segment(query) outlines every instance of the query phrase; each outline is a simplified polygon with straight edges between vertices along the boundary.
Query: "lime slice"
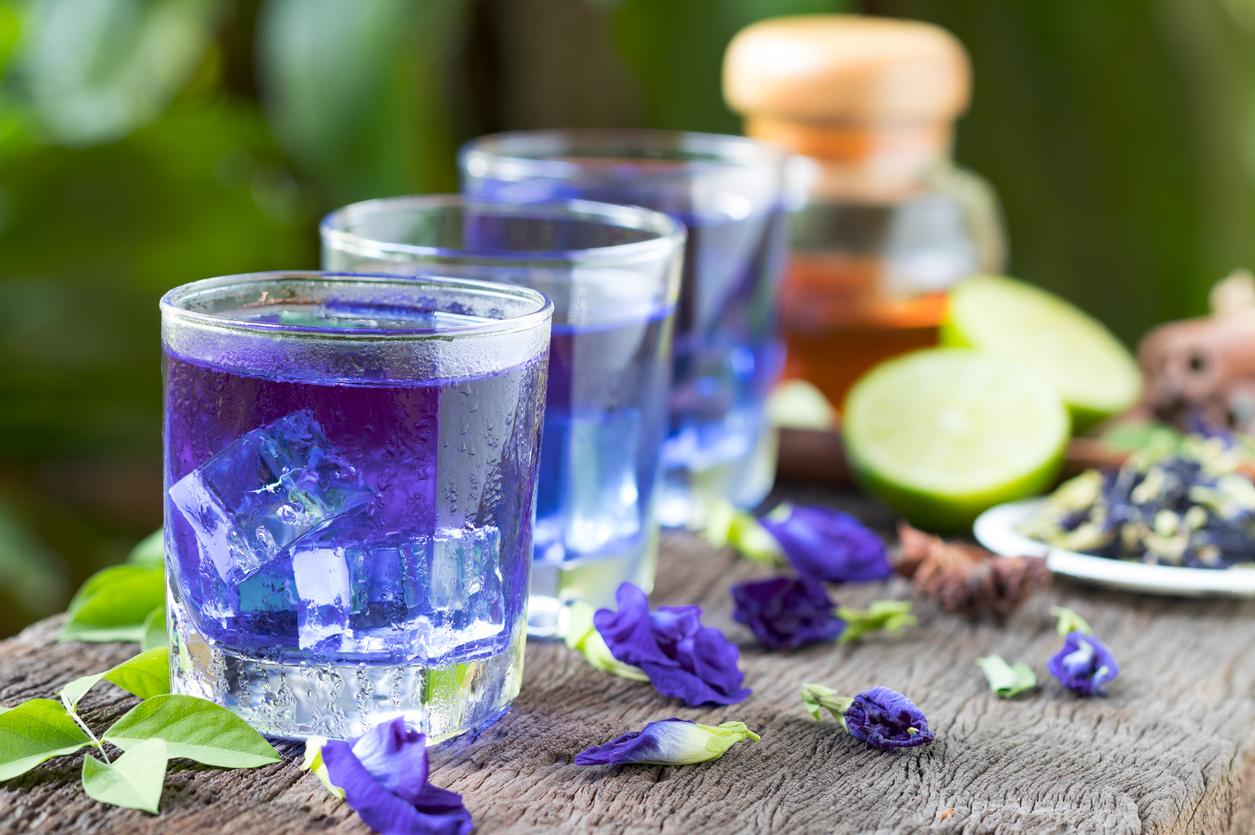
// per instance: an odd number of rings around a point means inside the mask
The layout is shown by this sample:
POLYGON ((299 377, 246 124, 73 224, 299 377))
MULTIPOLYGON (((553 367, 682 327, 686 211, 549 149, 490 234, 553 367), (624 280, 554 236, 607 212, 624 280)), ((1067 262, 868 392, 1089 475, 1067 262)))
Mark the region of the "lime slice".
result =
POLYGON ((1071 411, 1075 427, 1079 431, 1133 406, 1141 391, 1141 373, 1132 355, 1102 323, 1060 298, 1034 286, 1005 277, 983 276, 966 280, 951 292, 948 318, 942 327, 942 344, 988 350, 1029 364, 1056 387, 1071 411))
POLYGON ((861 483, 911 522, 937 531, 962 530, 988 507, 1041 492, 1050 486, 1059 468, 1070 433, 1070 418, 1054 387, 1021 363, 982 351, 940 348, 915 352, 879 365, 853 387, 845 402, 843 431, 849 463, 861 483))

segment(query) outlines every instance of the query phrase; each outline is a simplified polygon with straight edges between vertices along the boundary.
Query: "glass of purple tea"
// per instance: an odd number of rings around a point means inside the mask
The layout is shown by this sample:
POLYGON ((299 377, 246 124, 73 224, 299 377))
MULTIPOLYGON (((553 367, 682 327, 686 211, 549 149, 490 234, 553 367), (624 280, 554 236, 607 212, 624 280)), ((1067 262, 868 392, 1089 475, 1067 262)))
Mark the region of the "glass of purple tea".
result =
POLYGON ((448 194, 376 199, 343 207, 327 216, 321 226, 325 269, 407 274, 435 269, 523 285, 542 291, 553 301, 554 311, 536 514, 528 624, 530 637, 557 638, 566 633, 574 603, 613 608, 617 587, 628 581, 650 591, 654 585, 659 533, 654 501, 666 428, 673 327, 684 235, 681 225, 659 212, 583 201, 563 204, 529 205, 478 203, 448 194))
POLYGON ((268 736, 348 738, 397 715, 435 741, 483 727, 506 710, 519 689, 552 306, 544 295, 528 288, 464 279, 288 272, 219 277, 171 290, 161 301, 165 381, 165 522, 173 690, 209 699, 231 708, 268 736))

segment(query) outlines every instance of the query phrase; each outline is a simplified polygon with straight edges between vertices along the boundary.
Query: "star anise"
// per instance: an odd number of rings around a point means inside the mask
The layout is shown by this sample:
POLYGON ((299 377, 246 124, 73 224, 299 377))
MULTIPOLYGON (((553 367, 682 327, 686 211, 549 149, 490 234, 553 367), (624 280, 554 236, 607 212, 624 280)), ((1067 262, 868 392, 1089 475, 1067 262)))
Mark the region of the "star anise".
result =
POLYGON ((895 571, 912 581, 918 593, 934 600, 943 610, 975 617, 988 613, 1000 620, 1010 615, 1034 592, 1049 585, 1050 575, 1043 560, 1033 557, 1002 557, 974 545, 946 541, 901 522, 899 529, 900 552, 895 562, 895 571))

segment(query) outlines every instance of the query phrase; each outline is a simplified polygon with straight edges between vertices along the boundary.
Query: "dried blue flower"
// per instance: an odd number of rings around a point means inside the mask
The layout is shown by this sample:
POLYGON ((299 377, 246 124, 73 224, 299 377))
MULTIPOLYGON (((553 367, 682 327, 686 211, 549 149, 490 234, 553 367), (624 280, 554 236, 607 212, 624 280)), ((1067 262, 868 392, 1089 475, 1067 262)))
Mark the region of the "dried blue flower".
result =
POLYGON ((1048 669, 1065 688, 1081 696, 1105 695, 1105 685, 1116 678, 1119 673, 1118 664, 1109 650, 1097 637, 1074 630, 1067 635, 1062 649, 1048 661, 1048 669))
POLYGON ((802 688, 802 700, 808 711, 818 722, 824 709, 832 714, 854 738, 881 750, 916 747, 931 743, 935 738, 922 711, 904 695, 886 687, 875 687, 851 698, 838 695, 835 691, 822 685, 809 684, 802 688))
POLYGON ((738 703, 752 692, 741 686, 745 675, 738 669, 739 651, 719 630, 702 626, 700 620, 701 610, 698 606, 662 607, 651 613, 646 593, 631 583, 622 583, 616 593, 618 612, 600 608, 594 615, 594 625, 616 660, 642 670, 661 694, 683 700, 689 706, 738 703))
POLYGON ((730 747, 744 740, 758 742, 760 737, 741 722, 726 722, 716 726, 705 725, 686 720, 673 718, 647 724, 640 732, 628 733, 606 743, 588 748, 576 756, 575 763, 579 765, 604 765, 634 763, 670 765, 692 764, 720 758, 730 747))
POLYGON ((781 576, 734 585, 731 590, 734 603, 734 619, 750 628, 760 643, 773 650, 793 649, 809 644, 833 640, 842 632, 846 623, 834 613, 835 606, 822 583, 811 579, 781 576))
POLYGON ((375 727, 354 741, 312 739, 307 742, 305 767, 316 772, 332 792, 344 798, 369 827, 386 835, 465 835, 473 829, 471 817, 459 794, 428 784, 428 754, 424 735, 408 728, 400 717, 375 727))
POLYGON ((782 505, 761 520, 761 524, 778 542, 786 558, 798 574, 812 579, 836 583, 877 581, 891 577, 892 569, 883 539, 852 516, 842 512, 825 508, 782 505))

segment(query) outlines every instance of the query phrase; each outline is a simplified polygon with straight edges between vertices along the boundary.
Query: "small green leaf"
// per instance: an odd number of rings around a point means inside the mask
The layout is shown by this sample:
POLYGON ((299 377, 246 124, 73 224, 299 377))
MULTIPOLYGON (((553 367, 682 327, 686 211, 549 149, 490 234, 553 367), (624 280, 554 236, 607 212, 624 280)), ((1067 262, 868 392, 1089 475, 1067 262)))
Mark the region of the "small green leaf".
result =
POLYGON ((1035 672, 1025 662, 1018 662, 1013 665, 1008 664, 1003 658, 997 655, 979 658, 976 663, 985 676, 992 691, 1002 698, 1011 698, 1036 687, 1037 683, 1035 672))
POLYGON ((168 638, 165 617, 165 606, 155 607, 146 619, 143 627, 144 633, 141 643, 141 649, 146 650, 167 646, 168 638))
POLYGON ((911 613, 911 605, 910 601, 886 600, 875 601, 866 609, 837 608, 836 613, 846 624, 839 638, 840 643, 851 643, 870 633, 879 631, 896 634, 906 627, 915 625, 918 621, 911 613))
POLYGON ((164 566, 165 557, 164 550, 164 528, 154 532, 139 542, 132 550, 127 558, 127 563, 149 566, 159 565, 164 566))
POLYGON ((340 799, 344 799, 344 790, 332 783, 328 772, 322 758, 322 748, 328 740, 324 737, 311 737, 306 739, 304 755, 300 768, 313 773, 328 790, 332 794, 340 799))
POLYGON ((157 814, 168 760, 166 743, 160 739, 149 739, 135 745, 112 763, 105 763, 89 755, 84 758, 82 776, 83 789, 93 800, 121 807, 138 809, 157 814))
POLYGON ((1060 636, 1065 637, 1072 632, 1079 632, 1083 634, 1092 634, 1093 630, 1084 618, 1070 609, 1063 607, 1056 606, 1051 609, 1052 614, 1057 618, 1056 630, 1060 636))
POLYGON ((207 765, 231 768, 249 768, 271 764, 279 760, 279 754, 259 733, 230 711, 211 702, 191 696, 172 694, 149 698, 118 719, 104 734, 103 739, 126 751, 146 739, 162 739, 167 743, 169 758, 188 758, 207 765))
POLYGON ((169 693, 170 687, 168 651, 164 646, 138 654, 105 672, 77 678, 63 687, 60 694, 61 700, 69 710, 74 710, 82 696, 101 680, 108 680, 124 690, 143 699, 169 693))
POLYGON ((568 621, 565 642, 567 647, 580 653, 593 668, 630 680, 644 682, 650 679, 640 668, 622 662, 615 658, 593 623, 594 608, 590 605, 578 600, 568 608, 568 621))
POLYGON ((89 738, 67 713, 61 704, 50 699, 32 699, 0 714, 0 780, 9 780, 54 757, 73 753, 91 742, 89 738))
POLYGON ((703 531, 705 538, 714 547, 730 547, 743 557, 757 563, 774 567, 783 563, 783 555, 776 540, 752 513, 738 509, 727 501, 712 504, 708 510, 703 531))
POLYGON ((116 641, 139 641, 143 638, 145 621, 154 608, 164 605, 165 597, 164 567, 132 564, 124 564, 106 568, 89 578, 71 601, 61 639, 99 642, 116 641))

